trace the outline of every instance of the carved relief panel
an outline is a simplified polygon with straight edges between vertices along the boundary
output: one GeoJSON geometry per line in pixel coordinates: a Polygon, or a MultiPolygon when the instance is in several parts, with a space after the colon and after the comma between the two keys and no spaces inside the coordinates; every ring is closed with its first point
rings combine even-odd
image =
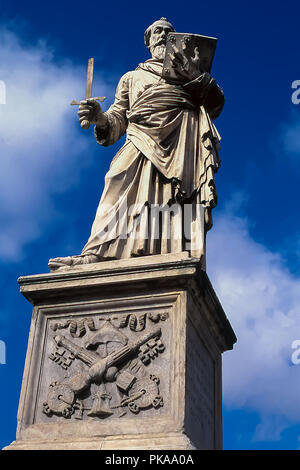
{"type": "Polygon", "coordinates": [[[160,415],[167,411],[168,405],[170,381],[168,371],[170,352],[169,314],[167,310],[153,310],[134,313],[110,313],[56,316],[52,315],[47,319],[42,367],[34,419],[34,423],[47,423],[83,420],[105,421],[115,419],[160,415]]]}

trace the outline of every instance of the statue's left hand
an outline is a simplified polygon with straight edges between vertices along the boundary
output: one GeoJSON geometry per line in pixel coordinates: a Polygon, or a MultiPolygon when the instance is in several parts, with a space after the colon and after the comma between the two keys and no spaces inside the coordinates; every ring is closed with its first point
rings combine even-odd
{"type": "Polygon", "coordinates": [[[194,48],[194,56],[188,59],[185,53],[187,47],[185,42],[183,39],[182,44],[182,52],[177,48],[176,44],[173,44],[173,52],[169,54],[170,59],[173,66],[176,71],[177,75],[181,77],[185,81],[191,81],[199,77],[202,73],[200,66],[200,59],[198,46],[194,48]]]}

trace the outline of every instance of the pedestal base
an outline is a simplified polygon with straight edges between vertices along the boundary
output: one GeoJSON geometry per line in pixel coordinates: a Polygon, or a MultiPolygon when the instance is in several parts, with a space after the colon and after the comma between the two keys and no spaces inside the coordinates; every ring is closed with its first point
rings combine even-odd
{"type": "Polygon", "coordinates": [[[195,450],[196,448],[190,441],[187,436],[181,433],[165,433],[163,434],[144,434],[117,436],[99,437],[92,439],[84,439],[56,440],[52,441],[48,440],[42,441],[15,441],[3,450],[108,450],[195,450]]]}
{"type": "Polygon", "coordinates": [[[222,449],[221,374],[221,352],[232,348],[236,338],[205,272],[201,270],[199,260],[189,258],[187,252],[175,255],[155,256],[99,263],[54,273],[23,277],[19,279],[22,293],[34,306],[18,415],[17,440],[5,449],[168,449],[222,449]]]}

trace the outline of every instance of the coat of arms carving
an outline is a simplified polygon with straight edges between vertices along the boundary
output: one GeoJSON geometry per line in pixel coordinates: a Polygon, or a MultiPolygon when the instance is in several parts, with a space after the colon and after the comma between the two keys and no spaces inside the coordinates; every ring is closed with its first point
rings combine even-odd
{"type": "MultiPolygon", "coordinates": [[[[92,318],[78,321],[79,331],[76,335],[76,322],[66,321],[62,323],[52,323],[51,328],[56,332],[52,337],[52,351],[47,357],[65,371],[64,377],[50,382],[43,406],[43,413],[50,417],[54,415],[65,418],[83,419],[83,417],[106,418],[110,416],[121,417],[128,413],[138,414],[142,410],[152,408],[157,409],[163,406],[163,397],[160,393],[160,378],[152,371],[147,370],[149,364],[165,351],[165,347],[161,338],[162,334],[161,328],[156,325],[145,333],[137,335],[134,340],[130,340],[120,329],[125,323],[120,322],[117,328],[110,317],[97,329],[92,318]],[[57,334],[56,329],[68,328],[65,334],[57,334]]],[[[163,320],[167,317],[163,314],[152,317],[152,321],[163,320]]]]}

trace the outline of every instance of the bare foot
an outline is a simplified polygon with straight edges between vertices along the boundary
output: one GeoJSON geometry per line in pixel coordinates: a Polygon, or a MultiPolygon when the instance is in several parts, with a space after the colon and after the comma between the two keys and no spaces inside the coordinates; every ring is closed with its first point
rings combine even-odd
{"type": "Polygon", "coordinates": [[[56,271],[56,270],[69,268],[80,265],[94,263],[100,261],[99,257],[97,255],[93,254],[87,254],[85,255],[80,255],[64,257],[60,257],[52,259],[49,260],[48,265],[51,271],[56,271]]]}

